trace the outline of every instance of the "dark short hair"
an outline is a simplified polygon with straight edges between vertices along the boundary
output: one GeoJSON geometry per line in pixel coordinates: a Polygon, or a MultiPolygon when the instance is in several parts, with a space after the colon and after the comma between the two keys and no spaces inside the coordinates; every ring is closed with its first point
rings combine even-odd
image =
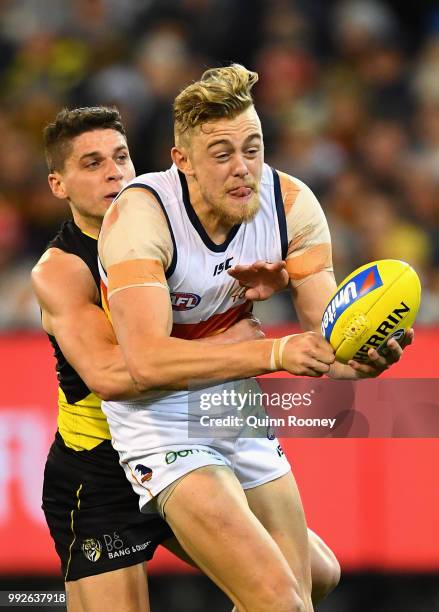
{"type": "Polygon", "coordinates": [[[126,134],[119,111],[113,107],[97,106],[99,107],[88,107],[78,108],[70,110],[66,108],[59,112],[56,117],[54,122],[49,123],[44,129],[43,134],[46,161],[50,172],[63,170],[66,161],[72,149],[72,140],[83,133],[100,129],[112,129],[118,131],[126,138],[126,134]]]}

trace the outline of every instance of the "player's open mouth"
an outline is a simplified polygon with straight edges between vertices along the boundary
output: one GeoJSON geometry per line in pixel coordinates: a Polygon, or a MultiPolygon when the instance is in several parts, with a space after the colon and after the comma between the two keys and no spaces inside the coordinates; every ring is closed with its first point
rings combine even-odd
{"type": "Polygon", "coordinates": [[[250,199],[253,194],[253,189],[249,187],[238,187],[227,192],[234,199],[240,202],[246,202],[250,199]]]}
{"type": "Polygon", "coordinates": [[[104,196],[104,199],[110,202],[112,202],[116,196],[117,196],[119,192],[114,192],[109,194],[108,194],[104,196]]]}

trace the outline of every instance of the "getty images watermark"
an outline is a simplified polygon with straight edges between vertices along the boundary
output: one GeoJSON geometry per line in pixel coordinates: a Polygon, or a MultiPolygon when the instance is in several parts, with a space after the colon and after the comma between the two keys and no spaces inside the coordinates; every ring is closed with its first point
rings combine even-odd
{"type": "Polygon", "coordinates": [[[336,381],[328,379],[294,378],[261,378],[229,383],[208,388],[191,390],[189,394],[188,411],[188,438],[270,437],[276,435],[280,437],[345,438],[412,438],[416,437],[439,438],[439,379],[376,379],[360,381],[336,381]]]}
{"type": "Polygon", "coordinates": [[[227,388],[220,391],[204,392],[200,394],[200,410],[208,412],[215,408],[224,408],[226,414],[213,416],[209,414],[200,415],[199,423],[203,427],[248,427],[256,430],[261,427],[328,427],[332,429],[336,422],[336,418],[300,417],[296,414],[291,413],[285,416],[271,416],[261,411],[262,407],[268,411],[274,408],[284,411],[291,411],[295,408],[312,406],[312,399],[315,392],[312,388],[309,392],[299,393],[300,392],[266,393],[249,389],[242,391],[227,388]],[[230,413],[228,409],[232,409],[234,413],[230,413]]]}

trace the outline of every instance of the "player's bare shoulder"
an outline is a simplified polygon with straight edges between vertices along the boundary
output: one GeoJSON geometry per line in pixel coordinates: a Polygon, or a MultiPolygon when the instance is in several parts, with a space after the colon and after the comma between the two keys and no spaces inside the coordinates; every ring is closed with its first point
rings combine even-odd
{"type": "Polygon", "coordinates": [[[86,264],[80,257],[57,248],[50,248],[44,253],[31,272],[32,286],[44,315],[58,313],[65,308],[70,308],[76,305],[86,303],[98,304],[99,300],[98,290],[90,270],[86,264]]]}
{"type": "Polygon", "coordinates": [[[173,244],[166,217],[156,197],[144,188],[131,187],[124,191],[110,207],[105,215],[98,241],[98,250],[100,261],[107,273],[112,266],[135,260],[157,260],[163,264],[164,269],[168,268],[172,260],[173,254],[173,244]],[[130,237],[129,242],[126,236],[130,237]]]}

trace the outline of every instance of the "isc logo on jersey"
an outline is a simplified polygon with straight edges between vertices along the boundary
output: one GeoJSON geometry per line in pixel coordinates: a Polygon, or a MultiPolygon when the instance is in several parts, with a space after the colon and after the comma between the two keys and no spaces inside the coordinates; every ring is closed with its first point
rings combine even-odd
{"type": "Polygon", "coordinates": [[[170,294],[171,298],[172,309],[177,311],[181,311],[190,310],[194,308],[199,304],[201,300],[200,296],[193,293],[173,292],[170,294]]]}
{"type": "Polygon", "coordinates": [[[329,341],[335,324],[340,316],[351,303],[383,285],[378,269],[377,265],[373,265],[358,273],[345,284],[341,286],[326,308],[322,320],[322,335],[329,341]]]}

